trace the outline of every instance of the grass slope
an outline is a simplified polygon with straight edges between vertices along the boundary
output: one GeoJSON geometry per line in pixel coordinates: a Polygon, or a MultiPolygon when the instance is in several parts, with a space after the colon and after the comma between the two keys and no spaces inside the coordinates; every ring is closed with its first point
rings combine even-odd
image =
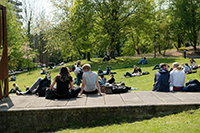
{"type": "MultiPolygon", "coordinates": [[[[156,70],[153,71],[152,69],[155,65],[156,64],[164,63],[168,63],[171,67],[174,62],[184,63],[185,62],[189,63],[189,59],[185,59],[181,57],[175,58],[147,58],[149,64],[145,65],[139,65],[143,72],[147,72],[146,71],[150,72],[150,74],[137,77],[124,78],[123,75],[127,72],[132,72],[133,70],[133,65],[136,65],[138,61],[141,58],[123,57],[119,57],[115,60],[112,60],[108,62],[102,62],[102,59],[96,58],[92,58],[91,61],[82,60],[82,65],[88,62],[91,66],[92,71],[93,71],[97,72],[98,68],[99,68],[105,71],[107,65],[111,67],[111,71],[116,72],[118,73],[114,75],[116,80],[116,81],[120,81],[125,83],[128,86],[132,87],[139,88],[138,91],[148,91],[152,90],[153,85],[154,81],[154,77],[156,70]]],[[[31,86],[35,81],[38,77],[45,77],[45,75],[40,75],[40,69],[38,69],[33,71],[20,74],[17,75],[17,81],[15,81],[18,85],[20,89],[20,90],[25,91],[24,85],[31,86]]],[[[200,79],[200,70],[198,70],[197,73],[186,75],[186,82],[190,80],[191,79],[200,79]]],[[[52,80],[59,73],[60,67],[60,66],[55,69],[51,70],[50,69],[52,80]]],[[[67,63],[63,66],[66,66],[70,68],[75,62],[76,61],[68,63],[67,63]]],[[[10,82],[9,83],[9,89],[11,89],[12,88],[12,84],[14,81],[10,82]]],[[[200,60],[196,58],[196,63],[200,65],[200,60]]],[[[72,77],[76,77],[72,71],[71,73],[72,77]]],[[[109,75],[104,76],[108,79],[109,75]]]]}
{"type": "Polygon", "coordinates": [[[75,128],[61,129],[58,131],[54,131],[57,133],[69,133],[67,132],[74,133],[84,133],[82,132],[93,133],[119,133],[199,133],[200,131],[200,109],[196,110],[184,111],[178,114],[175,114],[167,116],[154,118],[147,120],[149,119],[144,120],[140,120],[133,122],[121,122],[118,124],[113,124],[111,125],[106,123],[105,126],[88,127],[84,128],[78,127],[75,128]]]}

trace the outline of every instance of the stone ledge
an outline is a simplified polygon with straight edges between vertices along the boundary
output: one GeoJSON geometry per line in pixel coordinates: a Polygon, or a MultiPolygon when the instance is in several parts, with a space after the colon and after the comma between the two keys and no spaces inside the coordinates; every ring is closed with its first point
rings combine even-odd
{"type": "Polygon", "coordinates": [[[58,108],[60,107],[46,108],[31,108],[20,110],[15,110],[1,111],[0,116],[1,119],[0,124],[0,132],[11,132],[40,130],[44,130],[45,128],[56,127],[64,127],[73,123],[77,123],[86,125],[90,125],[92,122],[97,121],[104,119],[117,118],[123,118],[127,117],[133,119],[149,118],[164,114],[163,115],[176,113],[184,110],[197,109],[200,107],[200,104],[189,103],[180,104],[168,104],[142,105],[111,106],[91,107],[68,107],[64,107],[58,108]]]}

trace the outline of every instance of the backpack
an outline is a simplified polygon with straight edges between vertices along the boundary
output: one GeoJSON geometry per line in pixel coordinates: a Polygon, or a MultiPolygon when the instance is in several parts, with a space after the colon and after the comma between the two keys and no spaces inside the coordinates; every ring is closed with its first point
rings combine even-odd
{"type": "Polygon", "coordinates": [[[75,76],[79,75],[78,74],[78,70],[76,68],[74,71],[75,76]]]}

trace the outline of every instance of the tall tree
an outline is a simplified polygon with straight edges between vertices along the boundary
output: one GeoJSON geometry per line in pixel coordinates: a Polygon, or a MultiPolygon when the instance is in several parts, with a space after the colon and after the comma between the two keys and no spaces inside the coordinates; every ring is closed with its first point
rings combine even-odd
{"type": "Polygon", "coordinates": [[[177,35],[179,40],[181,38],[180,35],[184,34],[185,39],[184,40],[190,42],[194,49],[195,51],[196,49],[197,42],[198,36],[198,34],[197,34],[200,29],[200,1],[198,0],[170,0],[170,9],[172,10],[171,15],[173,16],[173,20],[172,22],[176,27],[177,35]]]}

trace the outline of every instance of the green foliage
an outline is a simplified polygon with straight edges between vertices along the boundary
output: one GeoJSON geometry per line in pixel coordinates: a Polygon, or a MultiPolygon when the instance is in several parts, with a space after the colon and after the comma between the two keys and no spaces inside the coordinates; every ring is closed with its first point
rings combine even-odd
{"type": "Polygon", "coordinates": [[[173,21],[171,21],[171,26],[173,27],[174,31],[178,36],[175,36],[180,38],[182,42],[187,41],[189,41],[196,50],[196,47],[198,35],[197,34],[200,29],[200,22],[199,24],[200,18],[200,1],[198,0],[171,0],[170,5],[170,7],[171,11],[170,11],[173,21]]]}
{"type": "Polygon", "coordinates": [[[9,69],[14,68],[16,68],[22,59],[23,55],[24,55],[20,50],[22,46],[26,41],[26,37],[23,35],[22,24],[19,22],[17,22],[17,18],[15,13],[14,10],[13,6],[5,0],[1,0],[0,3],[2,5],[6,7],[7,26],[7,32],[8,50],[8,59],[9,69]]]}

